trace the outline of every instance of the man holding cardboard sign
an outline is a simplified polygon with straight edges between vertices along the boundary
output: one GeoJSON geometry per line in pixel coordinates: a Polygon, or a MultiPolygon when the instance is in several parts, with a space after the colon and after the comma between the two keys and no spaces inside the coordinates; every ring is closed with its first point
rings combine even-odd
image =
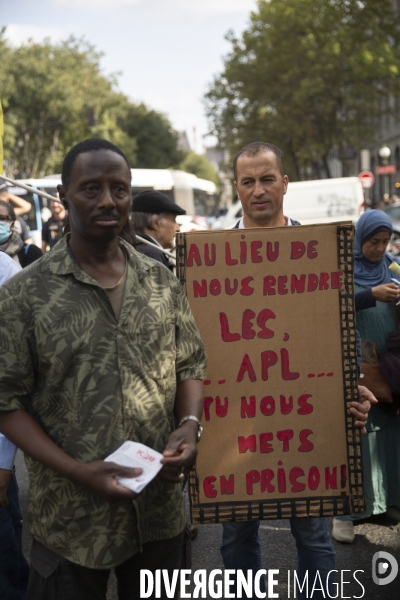
{"type": "MultiPolygon", "coordinates": [[[[242,204],[244,214],[241,220],[237,223],[236,228],[273,227],[292,226],[301,224],[283,215],[283,202],[288,186],[288,177],[284,173],[283,156],[280,150],[273,145],[256,142],[245,147],[236,155],[233,165],[235,177],[235,187],[242,204]]],[[[298,573],[302,582],[307,572],[310,580],[314,581],[318,571],[325,590],[313,594],[313,598],[326,598],[326,590],[333,595],[333,578],[327,577],[329,572],[335,569],[335,553],[327,527],[326,518],[305,517],[290,519],[291,530],[296,540],[298,555],[298,573]]],[[[258,536],[259,520],[224,524],[221,552],[226,569],[258,570],[261,568],[261,551],[258,536]]],[[[363,431],[371,402],[377,401],[366,388],[360,388],[360,402],[352,402],[351,412],[356,420],[354,424],[363,431]]]]}

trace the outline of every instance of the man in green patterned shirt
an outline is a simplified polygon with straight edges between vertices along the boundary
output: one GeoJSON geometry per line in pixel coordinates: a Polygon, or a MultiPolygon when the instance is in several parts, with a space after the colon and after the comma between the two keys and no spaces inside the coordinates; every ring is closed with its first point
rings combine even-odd
{"type": "Polygon", "coordinates": [[[0,290],[0,430],[24,451],[30,478],[29,519],[33,541],[28,599],[105,600],[110,568],[115,567],[120,599],[139,598],[139,569],[172,569],[179,566],[181,537],[185,524],[180,481],[182,472],[194,463],[203,398],[202,384],[206,362],[205,351],[184,293],[177,279],[163,265],[136,252],[123,238],[129,233],[128,213],[131,201],[130,168],[121,150],[104,140],[90,139],[76,145],[65,157],[59,194],[68,209],[70,234],[61,239],[51,252],[12,279],[0,290]],[[139,496],[117,483],[117,477],[136,477],[140,471],[102,460],[122,445],[126,440],[139,441],[164,454],[164,467],[139,496]],[[174,422],[185,421],[176,429],[174,422]]]}

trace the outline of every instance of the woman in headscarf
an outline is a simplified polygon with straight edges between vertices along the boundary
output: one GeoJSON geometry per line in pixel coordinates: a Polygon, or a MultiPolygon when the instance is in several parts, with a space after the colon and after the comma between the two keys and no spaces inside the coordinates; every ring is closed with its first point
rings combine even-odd
{"type": "Polygon", "coordinates": [[[16,218],[15,212],[10,203],[0,200],[0,248],[24,268],[39,258],[44,254],[38,247],[33,244],[28,244],[24,243],[20,235],[14,229],[16,218]]]}
{"type": "MultiPolygon", "coordinates": [[[[357,222],[354,247],[354,267],[356,326],[362,340],[371,340],[376,345],[378,356],[386,352],[386,336],[395,330],[394,310],[400,312],[396,305],[400,297],[400,286],[393,282],[392,278],[400,279],[388,267],[393,262],[400,264],[400,261],[386,252],[387,247],[393,230],[390,218],[382,210],[371,210],[364,213],[357,222]]],[[[354,523],[358,519],[384,513],[395,521],[400,521],[400,417],[393,412],[388,412],[386,407],[391,405],[378,404],[371,406],[367,426],[367,435],[362,436],[364,476],[364,490],[368,509],[362,516],[334,518],[332,535],[337,541],[351,543],[354,539],[354,523]]]]}

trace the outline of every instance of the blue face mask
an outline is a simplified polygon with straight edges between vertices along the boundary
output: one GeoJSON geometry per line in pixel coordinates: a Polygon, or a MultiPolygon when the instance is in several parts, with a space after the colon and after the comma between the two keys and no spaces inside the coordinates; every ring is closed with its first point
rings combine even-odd
{"type": "Polygon", "coordinates": [[[0,244],[2,244],[7,241],[8,238],[10,237],[11,233],[10,223],[5,221],[0,221],[0,244]]]}

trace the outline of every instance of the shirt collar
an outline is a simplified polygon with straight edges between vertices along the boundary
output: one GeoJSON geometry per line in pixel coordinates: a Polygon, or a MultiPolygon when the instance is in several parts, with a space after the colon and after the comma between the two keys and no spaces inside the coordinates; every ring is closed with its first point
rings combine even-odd
{"type": "MultiPolygon", "coordinates": [[[[244,222],[244,217],[242,216],[239,222],[238,228],[241,229],[245,229],[244,222]]],[[[286,225],[288,226],[292,226],[292,220],[288,217],[285,216],[286,225]]]]}
{"type": "MultiPolygon", "coordinates": [[[[66,234],[45,257],[48,258],[48,267],[51,272],[58,275],[62,275],[73,274],[76,279],[85,283],[98,286],[99,284],[83,271],[79,267],[69,248],[68,241],[71,234],[66,234]]],[[[142,279],[146,276],[151,266],[147,261],[142,260],[141,255],[128,243],[121,238],[118,238],[118,243],[123,248],[126,253],[129,265],[134,268],[139,278],[142,279]]]]}

